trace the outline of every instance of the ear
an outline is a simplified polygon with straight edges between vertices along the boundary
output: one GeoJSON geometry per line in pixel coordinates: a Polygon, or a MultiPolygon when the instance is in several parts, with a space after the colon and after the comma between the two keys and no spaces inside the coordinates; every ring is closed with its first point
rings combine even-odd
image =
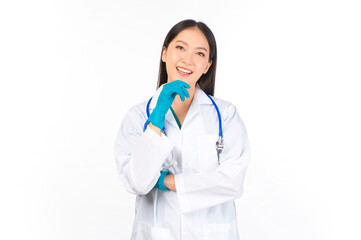
{"type": "Polygon", "coordinates": [[[162,61],[165,62],[166,60],[167,54],[167,50],[165,46],[164,45],[162,52],[162,61]]]}
{"type": "Polygon", "coordinates": [[[204,74],[205,74],[209,71],[208,70],[212,64],[212,61],[209,61],[206,68],[203,73],[204,74]]]}

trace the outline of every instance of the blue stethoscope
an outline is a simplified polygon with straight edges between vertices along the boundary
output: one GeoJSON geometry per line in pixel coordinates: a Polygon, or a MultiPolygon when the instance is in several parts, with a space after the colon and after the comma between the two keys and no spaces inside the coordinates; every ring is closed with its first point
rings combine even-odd
{"type": "MultiPolygon", "coordinates": [[[[219,135],[218,140],[216,143],[216,149],[218,156],[218,165],[219,163],[219,154],[223,152],[224,148],[223,136],[222,129],[222,122],[220,113],[217,105],[211,97],[206,93],[205,93],[212,102],[217,112],[219,124],[219,135]]],[[[146,109],[147,117],[148,119],[150,115],[149,110],[149,106],[151,102],[152,98],[150,98],[147,104],[146,109]]],[[[143,133],[146,129],[148,124],[147,125],[147,121],[144,125],[143,133]]],[[[168,169],[173,166],[173,164],[166,168],[168,169]]],[[[162,130],[165,134],[165,131],[164,126],[162,130]]]]}

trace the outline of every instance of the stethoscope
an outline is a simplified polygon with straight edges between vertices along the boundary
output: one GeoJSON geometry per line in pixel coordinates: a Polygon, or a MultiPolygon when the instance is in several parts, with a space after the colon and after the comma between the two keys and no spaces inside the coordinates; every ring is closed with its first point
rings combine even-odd
{"type": "MultiPolygon", "coordinates": [[[[220,113],[219,109],[217,105],[211,97],[206,93],[205,93],[212,102],[217,112],[219,125],[219,135],[218,139],[216,143],[216,149],[218,157],[218,164],[220,164],[219,155],[223,152],[224,148],[223,136],[222,127],[222,122],[220,113]]],[[[148,119],[150,115],[149,111],[149,108],[152,98],[150,98],[147,104],[146,109],[147,117],[148,119]]],[[[176,161],[173,161],[173,163],[167,167],[163,168],[163,170],[167,170],[174,166],[176,163],[176,161]]],[[[143,133],[145,131],[148,125],[147,122],[144,125],[143,133]]],[[[165,129],[163,126],[162,132],[166,135],[165,129]]]]}

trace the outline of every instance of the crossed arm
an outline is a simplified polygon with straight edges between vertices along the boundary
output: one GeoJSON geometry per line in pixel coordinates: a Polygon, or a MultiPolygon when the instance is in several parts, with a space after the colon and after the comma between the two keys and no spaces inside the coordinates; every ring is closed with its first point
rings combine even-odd
{"type": "MultiPolygon", "coordinates": [[[[164,181],[164,185],[170,190],[176,192],[176,188],[175,183],[174,176],[173,174],[169,174],[165,176],[164,181]]],[[[160,128],[156,126],[155,126],[151,123],[149,123],[149,127],[156,133],[160,136],[161,134],[160,128]]]]}

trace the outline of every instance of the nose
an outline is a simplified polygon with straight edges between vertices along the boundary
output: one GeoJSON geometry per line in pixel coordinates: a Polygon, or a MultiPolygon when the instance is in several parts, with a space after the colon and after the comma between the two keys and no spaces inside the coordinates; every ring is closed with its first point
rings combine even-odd
{"type": "Polygon", "coordinates": [[[192,65],[193,63],[193,54],[190,52],[188,51],[184,53],[183,60],[184,64],[188,65],[192,65]]]}

